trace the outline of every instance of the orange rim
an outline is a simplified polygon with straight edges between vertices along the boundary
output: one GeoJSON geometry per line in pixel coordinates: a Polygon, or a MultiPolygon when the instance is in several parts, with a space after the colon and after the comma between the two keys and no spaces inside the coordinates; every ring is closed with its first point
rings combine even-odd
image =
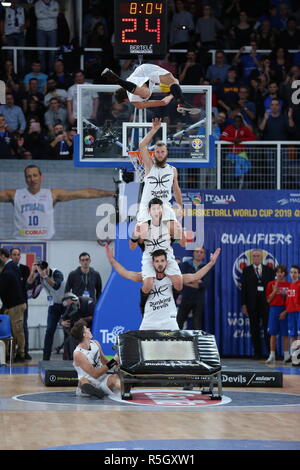
{"type": "MultiPolygon", "coordinates": [[[[128,153],[132,158],[136,158],[139,162],[141,164],[143,164],[143,158],[141,152],[142,151],[128,151],[128,153]]],[[[150,151],[149,150],[150,157],[153,158],[154,154],[154,150],[150,151]]]]}

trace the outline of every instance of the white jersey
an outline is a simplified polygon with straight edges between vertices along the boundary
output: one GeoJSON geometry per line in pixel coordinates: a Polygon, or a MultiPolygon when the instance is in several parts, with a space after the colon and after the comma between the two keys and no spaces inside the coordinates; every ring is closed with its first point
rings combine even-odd
{"type": "Polygon", "coordinates": [[[157,250],[161,249],[165,251],[167,255],[167,264],[165,274],[170,275],[177,275],[181,276],[181,272],[177,262],[176,262],[173,249],[171,245],[171,237],[168,229],[167,222],[162,221],[159,226],[152,225],[152,221],[149,225],[148,236],[144,241],[144,245],[145,247],[142,258],[142,273],[143,279],[150,277],[155,278],[156,274],[153,264],[152,253],[157,250]]]}
{"type": "MultiPolygon", "coordinates": [[[[84,354],[90,364],[94,367],[98,368],[104,366],[101,362],[100,355],[100,349],[98,345],[95,341],[91,340],[90,343],[90,349],[81,348],[80,346],[77,346],[74,351],[74,353],[77,352],[84,354]]],[[[109,377],[107,374],[103,374],[102,376],[97,379],[94,378],[87,373],[80,367],[76,365],[74,360],[73,365],[78,375],[78,380],[84,378],[94,385],[102,390],[107,394],[111,394],[112,393],[111,389],[107,385],[107,381],[109,377]]]]}
{"type": "Polygon", "coordinates": [[[54,213],[52,193],[50,189],[42,189],[36,194],[31,194],[26,188],[16,190],[14,201],[14,218],[15,230],[13,235],[15,239],[27,239],[32,240],[47,239],[51,239],[55,233],[54,224],[54,213]]]}
{"type": "MultiPolygon", "coordinates": [[[[142,64],[136,68],[132,74],[126,79],[140,87],[149,81],[148,85],[150,92],[150,96],[151,96],[153,89],[155,85],[160,83],[160,76],[165,75],[169,73],[168,71],[156,65],[152,64],[142,64]]],[[[146,101],[150,98],[143,98],[137,95],[127,92],[128,98],[130,102],[141,102],[146,101]]]]}
{"type": "Polygon", "coordinates": [[[24,8],[22,7],[11,8],[7,7],[6,9],[5,7],[5,22],[4,27],[5,35],[18,34],[22,33],[24,36],[24,30],[21,29],[21,26],[24,26],[25,22],[25,15],[24,8]]]}
{"type": "Polygon", "coordinates": [[[158,198],[162,201],[164,205],[170,206],[169,202],[172,198],[172,190],[174,178],[174,169],[171,165],[167,164],[163,168],[153,165],[150,171],[144,178],[144,186],[141,200],[140,205],[148,208],[148,204],[150,200],[154,198],[158,198]]]}
{"type": "Polygon", "coordinates": [[[149,224],[148,235],[144,242],[145,248],[143,253],[143,257],[152,259],[152,253],[157,250],[162,249],[167,253],[167,259],[174,258],[174,254],[173,249],[171,246],[171,238],[168,227],[166,222],[162,221],[159,226],[154,225],[152,222],[149,224]]]}
{"type": "Polygon", "coordinates": [[[176,320],[177,314],[177,308],[174,300],[173,293],[172,284],[169,278],[167,277],[160,280],[154,279],[153,287],[146,302],[143,319],[139,329],[142,330],[178,330],[179,328],[176,320]]]}

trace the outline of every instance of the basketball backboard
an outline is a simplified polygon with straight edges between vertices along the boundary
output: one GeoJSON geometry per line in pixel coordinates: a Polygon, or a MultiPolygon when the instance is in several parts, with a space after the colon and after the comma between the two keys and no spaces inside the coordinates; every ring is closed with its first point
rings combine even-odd
{"type": "MultiPolygon", "coordinates": [[[[138,110],[129,102],[118,104],[114,98],[114,91],[120,87],[116,85],[95,85],[85,84],[78,86],[78,117],[77,121],[78,133],[75,137],[74,156],[74,166],[93,167],[133,168],[128,155],[128,150],[137,150],[140,141],[151,126],[153,118],[158,117],[163,119],[162,128],[155,137],[166,142],[168,146],[168,162],[177,167],[212,167],[214,163],[214,152],[211,117],[212,111],[211,86],[181,86],[186,100],[199,108],[199,114],[194,115],[178,113],[174,99],[168,106],[138,110]],[[93,115],[93,104],[94,100],[98,100],[97,113],[93,115]]],[[[151,99],[160,99],[167,92],[156,85],[151,99]]]]}

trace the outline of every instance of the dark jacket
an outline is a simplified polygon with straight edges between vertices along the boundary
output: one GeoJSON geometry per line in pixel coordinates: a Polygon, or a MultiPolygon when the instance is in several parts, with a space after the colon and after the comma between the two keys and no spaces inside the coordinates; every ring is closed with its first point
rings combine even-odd
{"type": "Polygon", "coordinates": [[[88,297],[79,297],[79,305],[75,304],[74,303],[66,307],[64,314],[62,316],[62,320],[70,320],[70,326],[69,330],[74,326],[75,322],[82,318],[86,319],[89,329],[92,324],[92,319],[95,307],[95,303],[92,298],[88,297]]]}
{"type": "Polygon", "coordinates": [[[18,281],[18,279],[14,273],[8,270],[3,270],[0,276],[0,296],[4,309],[8,309],[25,303],[21,282],[18,281]]]}
{"type": "Polygon", "coordinates": [[[30,270],[28,266],[27,265],[19,264],[18,267],[20,272],[21,278],[21,282],[24,294],[27,299],[27,280],[30,274],[30,270]]]}
{"type": "Polygon", "coordinates": [[[81,267],[79,267],[75,270],[70,272],[66,283],[65,292],[72,292],[78,296],[82,296],[85,290],[89,291],[89,296],[96,301],[99,297],[102,291],[102,281],[99,273],[92,268],[89,268],[89,272],[86,274],[81,271],[81,267]]]}
{"type": "Polygon", "coordinates": [[[7,263],[6,263],[3,269],[3,273],[9,273],[15,276],[16,280],[16,282],[18,285],[18,293],[20,287],[22,294],[22,301],[14,305],[17,305],[22,304],[27,302],[27,296],[23,288],[22,280],[22,276],[19,268],[17,264],[11,260],[7,263]]]}
{"type": "Polygon", "coordinates": [[[268,306],[266,298],[266,289],[267,283],[275,279],[275,273],[273,269],[267,266],[262,265],[262,272],[261,277],[259,280],[254,270],[253,265],[250,265],[245,268],[242,275],[241,284],[241,299],[242,305],[246,305],[250,311],[255,309],[256,303],[258,299],[266,306],[268,306]],[[264,290],[259,292],[257,288],[259,285],[263,286],[264,290]]]}
{"type": "MultiPolygon", "coordinates": [[[[199,285],[198,289],[184,285],[183,287],[182,294],[182,299],[186,299],[190,301],[191,302],[197,302],[199,299],[199,297],[203,296],[206,288],[207,288],[208,284],[208,276],[206,275],[200,280],[202,281],[199,285]]],[[[195,269],[192,260],[188,260],[180,264],[180,269],[182,273],[182,274],[193,273],[194,273],[204,267],[206,263],[202,264],[201,263],[198,267],[196,271],[195,269]]]]}

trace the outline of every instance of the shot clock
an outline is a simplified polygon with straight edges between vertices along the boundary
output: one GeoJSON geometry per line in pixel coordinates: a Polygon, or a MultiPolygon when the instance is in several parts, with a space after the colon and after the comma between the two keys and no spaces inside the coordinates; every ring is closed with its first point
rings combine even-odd
{"type": "Polygon", "coordinates": [[[115,0],[114,9],[115,7],[115,40],[114,53],[117,58],[127,58],[138,55],[143,55],[146,59],[162,57],[166,55],[167,51],[167,0],[148,1],[115,0]]]}

